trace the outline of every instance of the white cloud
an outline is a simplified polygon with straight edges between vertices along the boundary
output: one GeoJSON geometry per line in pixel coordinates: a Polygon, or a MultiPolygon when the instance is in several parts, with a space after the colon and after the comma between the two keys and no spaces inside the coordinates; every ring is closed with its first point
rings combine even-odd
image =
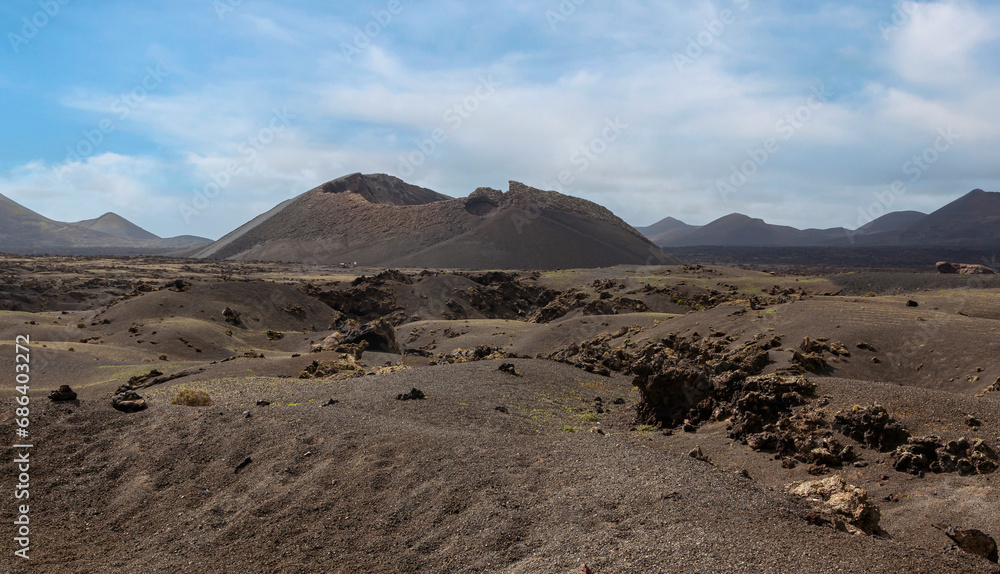
{"type": "Polygon", "coordinates": [[[291,44],[299,43],[295,37],[295,33],[288,29],[279,25],[269,18],[255,16],[246,14],[242,17],[251,24],[255,33],[266,36],[291,44]]]}
{"type": "Polygon", "coordinates": [[[124,156],[112,153],[104,153],[87,159],[76,166],[52,165],[37,160],[16,168],[0,180],[0,193],[48,218],[60,221],[77,221],[97,217],[109,211],[114,211],[153,232],[168,232],[160,225],[151,225],[160,217],[159,213],[173,202],[151,184],[161,176],[163,166],[156,161],[148,158],[124,156]]]}
{"type": "MultiPolygon", "coordinates": [[[[636,224],[671,215],[701,224],[739,209],[774,222],[822,227],[852,223],[851,216],[871,191],[897,178],[903,161],[932,142],[936,129],[952,126],[963,135],[962,143],[910,193],[941,203],[940,188],[963,194],[970,173],[986,188],[1000,180],[991,150],[1000,148],[999,81],[983,59],[997,38],[995,14],[969,2],[928,2],[886,42],[869,46],[861,40],[877,33],[878,13],[869,8],[829,3],[794,16],[754,1],[691,66],[679,72],[671,56],[732,1],[700,2],[680,7],[622,0],[610,7],[586,2],[553,31],[544,17],[550,6],[525,3],[492,12],[491,29],[525,31],[502,49],[474,58],[461,54],[423,61],[436,34],[450,41],[475,10],[455,2],[434,29],[436,14],[407,7],[349,64],[338,51],[364,23],[303,13],[265,3],[244,6],[239,18],[228,19],[219,34],[264,36],[296,45],[306,58],[287,60],[287,51],[259,65],[239,53],[224,53],[203,82],[167,47],[154,45],[146,53],[180,71],[116,121],[116,128],[163,150],[156,161],[131,156],[111,137],[61,186],[45,184],[41,175],[56,168],[34,161],[0,178],[0,190],[20,198],[45,197],[48,216],[84,218],[69,213],[114,210],[155,232],[220,236],[283,200],[349,171],[387,172],[452,195],[463,195],[482,185],[505,188],[508,178],[547,187],[566,169],[574,176],[566,191],[598,201],[636,224]],[[716,182],[768,138],[780,137],[776,123],[803,106],[819,80],[832,95],[729,202],[712,191],[716,182]],[[242,170],[188,225],[181,222],[178,207],[234,161],[242,170]],[[239,146],[267,129],[275,108],[287,110],[297,118],[251,159],[239,146]],[[618,118],[630,127],[584,168],[578,161],[580,148],[600,137],[606,121],[618,118]],[[424,153],[419,146],[439,128],[447,135],[409,175],[400,172],[400,155],[424,153]],[[817,38],[817,53],[800,63],[796,48],[812,41],[809,33],[828,24],[846,39],[817,38]],[[826,65],[846,54],[846,61],[871,67],[863,75],[826,65]],[[488,98],[475,100],[482,77],[500,84],[488,98]],[[788,70],[770,74],[774,54],[790,63],[788,70]],[[475,104],[458,115],[445,115],[467,100],[475,104]],[[163,211],[159,218],[144,213],[150,204],[163,211]],[[795,207],[777,209],[793,196],[795,207]]],[[[108,115],[119,93],[67,87],[62,103],[97,120],[108,115]]]]}
{"type": "Polygon", "coordinates": [[[896,72],[905,80],[919,85],[945,89],[964,89],[981,78],[977,64],[977,55],[998,37],[997,22],[967,2],[951,0],[943,2],[915,3],[916,9],[910,18],[893,37],[891,53],[892,64],[896,72]]]}

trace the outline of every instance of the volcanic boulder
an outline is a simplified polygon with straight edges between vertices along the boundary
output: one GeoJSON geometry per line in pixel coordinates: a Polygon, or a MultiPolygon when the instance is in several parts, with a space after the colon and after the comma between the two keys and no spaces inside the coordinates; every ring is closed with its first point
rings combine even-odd
{"type": "Polygon", "coordinates": [[[987,559],[994,563],[998,563],[998,549],[996,541],[990,536],[978,529],[973,529],[957,527],[952,527],[944,528],[939,525],[935,525],[945,533],[961,550],[987,559]]]}
{"type": "Polygon", "coordinates": [[[787,487],[789,492],[807,499],[815,504],[819,513],[836,529],[854,534],[881,534],[879,507],[868,500],[868,491],[849,484],[840,476],[832,476],[822,480],[793,483],[787,487]]]}
{"type": "Polygon", "coordinates": [[[116,394],[112,399],[112,406],[117,410],[126,413],[135,413],[146,409],[147,405],[146,401],[134,391],[129,390],[116,394]]]}
{"type": "Polygon", "coordinates": [[[50,400],[58,402],[67,401],[72,401],[77,399],[77,393],[71,389],[70,385],[61,385],[58,390],[52,392],[47,396],[50,400]]]}
{"type": "Polygon", "coordinates": [[[426,398],[424,393],[420,390],[416,388],[412,388],[410,392],[406,393],[401,393],[396,396],[396,400],[406,401],[409,400],[422,400],[426,398]]]}
{"type": "Polygon", "coordinates": [[[227,306],[223,311],[222,315],[225,321],[235,326],[242,326],[243,324],[240,313],[237,311],[227,306]]]}

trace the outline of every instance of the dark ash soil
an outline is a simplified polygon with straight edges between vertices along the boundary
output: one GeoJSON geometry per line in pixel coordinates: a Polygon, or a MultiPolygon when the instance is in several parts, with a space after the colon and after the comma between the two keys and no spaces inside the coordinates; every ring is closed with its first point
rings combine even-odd
{"type": "MultiPolygon", "coordinates": [[[[877,403],[914,437],[966,438],[1000,448],[1000,350],[1000,293],[910,274],[883,274],[850,287],[880,293],[873,298],[848,294],[845,276],[784,276],[724,267],[674,266],[493,274],[414,270],[350,270],[183,260],[7,257],[0,261],[6,311],[0,312],[0,369],[13,374],[14,336],[31,335],[32,561],[0,560],[0,572],[86,573],[187,572],[579,572],[586,563],[594,574],[638,572],[998,572],[996,564],[957,549],[936,525],[976,528],[997,537],[998,475],[897,471],[892,456],[828,427],[829,435],[858,456],[828,464],[786,463],[792,454],[752,448],[731,426],[774,406],[733,373],[742,368],[765,377],[801,376],[815,389],[800,401],[780,399],[788,421],[827,420],[877,403]],[[714,406],[737,410],[667,422],[638,415],[651,412],[634,383],[639,352],[656,348],[658,373],[697,373],[716,385],[714,406]],[[880,512],[883,536],[853,535],[819,524],[817,504],[787,493],[788,484],[836,476],[865,490],[880,512]],[[148,408],[131,414],[112,409],[110,396],[130,382],[148,408]],[[184,389],[206,391],[214,404],[201,408],[170,403],[184,389]],[[794,371],[804,346],[827,362],[823,373],[794,371]],[[78,393],[77,401],[50,402],[46,395],[66,383],[78,393]],[[382,352],[386,338],[394,338],[403,354],[382,352]],[[746,351],[766,342],[766,360],[746,351]],[[396,400],[415,388],[425,399],[396,400]]],[[[9,500],[0,506],[1,538],[12,540],[14,509],[9,500]]],[[[4,440],[13,445],[13,408],[0,410],[4,440]]],[[[8,405],[15,392],[10,384],[0,390],[8,405]]],[[[9,485],[13,466],[6,464],[0,476],[9,485]]]]}

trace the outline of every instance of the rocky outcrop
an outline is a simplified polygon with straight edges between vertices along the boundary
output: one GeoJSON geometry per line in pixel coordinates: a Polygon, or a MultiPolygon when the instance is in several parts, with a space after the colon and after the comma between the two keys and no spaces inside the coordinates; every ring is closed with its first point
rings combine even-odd
{"type": "Polygon", "coordinates": [[[456,348],[453,352],[442,355],[441,362],[449,364],[472,362],[476,361],[513,358],[515,355],[496,347],[492,347],[487,345],[480,345],[474,348],[466,349],[456,348]]]}
{"type": "Polygon", "coordinates": [[[996,541],[992,537],[978,529],[955,527],[945,527],[941,525],[933,525],[937,528],[942,530],[956,545],[960,549],[964,551],[987,559],[994,563],[998,563],[998,549],[996,541]]]}
{"type": "Polygon", "coordinates": [[[619,372],[623,371],[628,367],[634,347],[626,337],[638,333],[641,329],[636,326],[631,328],[623,327],[615,333],[603,333],[579,343],[572,343],[567,347],[548,354],[545,358],[571,365],[589,372],[597,373],[603,376],[609,376],[612,371],[619,372]],[[618,344],[613,343],[617,339],[622,339],[618,344]]]}
{"type": "Polygon", "coordinates": [[[802,402],[801,393],[811,393],[812,385],[800,377],[787,378],[774,375],[755,377],[769,362],[770,341],[750,341],[735,350],[729,350],[725,338],[709,338],[692,341],[672,335],[659,342],[647,345],[633,354],[627,364],[634,375],[633,383],[640,391],[641,401],[637,408],[640,419],[651,420],[665,426],[676,426],[687,420],[694,423],[711,419],[722,420],[733,417],[733,424],[752,432],[774,421],[780,413],[802,402]],[[750,416],[745,421],[734,415],[747,410],[759,410],[760,421],[750,416]]]}
{"type": "Polygon", "coordinates": [[[637,299],[626,297],[605,297],[605,295],[611,295],[607,292],[603,292],[602,297],[589,303],[584,306],[584,314],[589,315],[609,315],[622,313],[645,312],[649,310],[647,305],[642,301],[637,299]]]}
{"type": "Polygon", "coordinates": [[[73,401],[77,399],[77,393],[71,389],[70,385],[61,385],[58,390],[52,391],[48,396],[49,399],[56,402],[73,401]]]}
{"type": "Polygon", "coordinates": [[[841,476],[832,476],[821,480],[792,483],[786,488],[790,493],[808,499],[814,506],[816,513],[807,517],[813,523],[832,526],[838,530],[858,535],[884,534],[880,526],[880,509],[868,500],[868,491],[847,483],[841,476]]]}
{"type": "Polygon", "coordinates": [[[858,405],[848,411],[841,411],[835,414],[833,427],[845,435],[870,448],[885,452],[890,451],[902,444],[910,437],[904,426],[891,417],[884,407],[875,404],[870,406],[864,407],[858,405]]]}
{"type": "Polygon", "coordinates": [[[350,289],[325,291],[312,286],[309,294],[314,295],[327,305],[346,318],[361,321],[368,321],[387,316],[400,309],[394,292],[393,285],[373,278],[363,276],[352,282],[350,289]]]}
{"type": "Polygon", "coordinates": [[[372,351],[399,354],[403,353],[395,337],[395,329],[391,323],[383,318],[365,324],[348,332],[342,339],[342,344],[349,345],[367,343],[367,349],[372,351]]]}
{"type": "Polygon", "coordinates": [[[340,379],[358,377],[364,376],[366,373],[365,369],[357,363],[353,355],[345,354],[335,361],[330,363],[314,361],[309,365],[300,373],[299,378],[304,379],[335,378],[340,379]]]}
{"type": "Polygon", "coordinates": [[[224,320],[228,323],[238,327],[243,325],[241,314],[237,311],[227,306],[222,313],[224,320]]]}
{"type": "Polygon", "coordinates": [[[112,405],[116,410],[127,413],[134,413],[147,409],[147,402],[139,395],[135,391],[127,390],[114,395],[112,399],[112,405]]]}
{"type": "MultiPolygon", "coordinates": [[[[561,294],[557,291],[524,281],[515,273],[490,272],[483,274],[469,274],[463,275],[478,285],[452,291],[453,298],[465,300],[472,308],[490,318],[523,320],[543,307],[550,304],[561,294]]],[[[569,309],[564,304],[561,312],[546,312],[539,323],[563,316],[569,309]]]]}
{"type": "Polygon", "coordinates": [[[892,454],[893,466],[897,471],[918,474],[926,472],[944,473],[956,471],[963,475],[992,473],[998,469],[998,457],[996,452],[981,439],[970,440],[964,437],[946,442],[940,437],[931,435],[923,437],[910,437],[906,444],[898,447],[892,454]]]}
{"type": "Polygon", "coordinates": [[[937,271],[942,274],[968,274],[972,275],[985,274],[994,274],[997,272],[988,266],[977,264],[952,263],[945,261],[941,261],[936,264],[937,271]]]}
{"type": "Polygon", "coordinates": [[[344,342],[344,334],[340,332],[335,332],[326,337],[319,343],[311,345],[311,352],[316,353],[324,351],[331,351],[351,354],[355,359],[360,360],[367,349],[369,344],[368,341],[363,340],[358,343],[349,344],[344,342]]]}
{"type": "MultiPolygon", "coordinates": [[[[794,350],[791,360],[792,367],[796,372],[803,373],[807,372],[818,373],[826,373],[830,371],[830,367],[824,356],[824,352],[832,352],[831,346],[827,343],[825,339],[819,339],[813,340],[808,337],[805,337],[798,350],[794,350]]],[[[840,348],[844,347],[841,343],[840,348]]]]}

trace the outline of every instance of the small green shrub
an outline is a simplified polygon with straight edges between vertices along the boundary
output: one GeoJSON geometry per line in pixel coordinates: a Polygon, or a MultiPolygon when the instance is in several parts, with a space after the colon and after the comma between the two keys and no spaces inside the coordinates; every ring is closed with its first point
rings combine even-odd
{"type": "Polygon", "coordinates": [[[201,390],[182,389],[171,399],[171,404],[198,407],[212,406],[212,401],[208,392],[201,390]]]}

